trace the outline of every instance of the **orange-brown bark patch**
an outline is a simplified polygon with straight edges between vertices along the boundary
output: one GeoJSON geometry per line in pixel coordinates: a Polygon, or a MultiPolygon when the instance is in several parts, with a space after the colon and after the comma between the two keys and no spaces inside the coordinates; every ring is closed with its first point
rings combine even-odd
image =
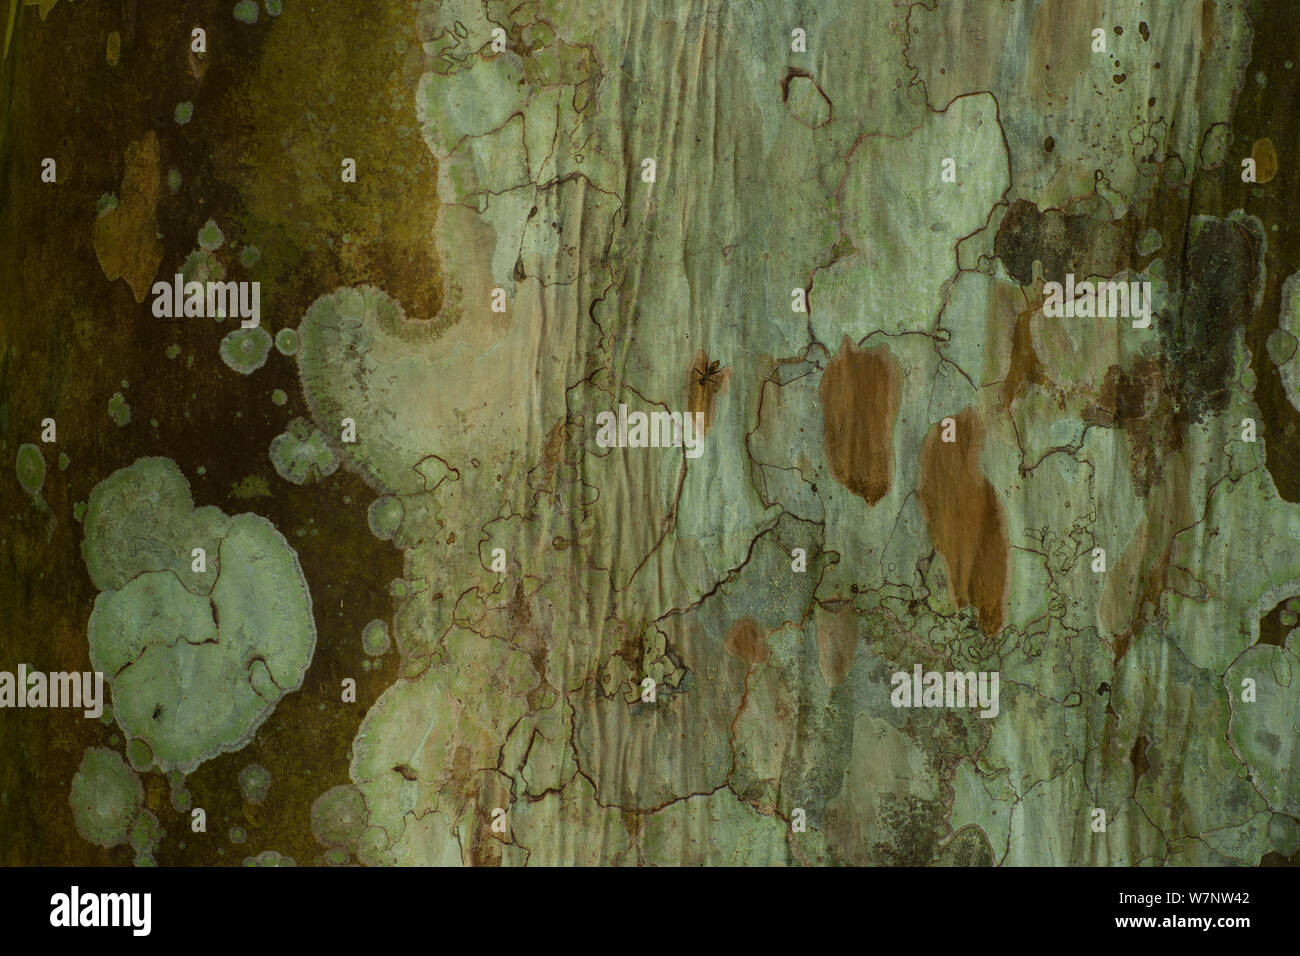
{"type": "Polygon", "coordinates": [[[873,505],[890,492],[894,468],[893,432],[899,406],[900,374],[893,356],[885,345],[865,350],[859,349],[846,335],[839,351],[829,363],[822,377],[820,389],[824,423],[824,446],[832,475],[844,487],[873,505]]]}
{"type": "Polygon", "coordinates": [[[920,459],[919,499],[931,538],[947,564],[950,595],[958,607],[975,606],[984,634],[998,634],[1005,620],[1005,603],[1008,580],[1009,545],[1005,515],[1001,501],[979,467],[985,429],[971,406],[956,416],[956,440],[950,443],[942,442],[943,422],[932,427],[924,442],[920,459]]]}

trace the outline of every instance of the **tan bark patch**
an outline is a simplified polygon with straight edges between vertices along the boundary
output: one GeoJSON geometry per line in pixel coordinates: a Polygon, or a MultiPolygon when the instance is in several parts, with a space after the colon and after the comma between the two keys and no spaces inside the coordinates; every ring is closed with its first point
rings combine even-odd
{"type": "Polygon", "coordinates": [[[163,250],[157,236],[156,206],[160,188],[160,156],[157,135],[152,130],[141,139],[131,143],[126,149],[122,193],[117,207],[96,219],[93,230],[93,244],[102,269],[110,281],[125,277],[137,302],[143,302],[162,258],[163,250]]]}

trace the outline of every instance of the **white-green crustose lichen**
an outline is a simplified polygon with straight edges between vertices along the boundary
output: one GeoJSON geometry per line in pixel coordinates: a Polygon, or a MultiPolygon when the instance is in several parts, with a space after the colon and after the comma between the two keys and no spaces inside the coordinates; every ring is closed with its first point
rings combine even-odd
{"type": "Polygon", "coordinates": [[[194,508],[187,480],[169,458],[143,458],[103,479],[92,491],[85,519],[84,560],[93,582],[101,590],[89,621],[90,661],[112,686],[113,718],[131,742],[133,760],[188,773],[210,757],[242,748],[284,695],[298,688],[314,653],[316,634],[309,592],[294,550],[268,520],[253,514],[228,516],[215,507],[194,508]]]}
{"type": "Polygon", "coordinates": [[[259,326],[252,328],[239,328],[226,335],[220,344],[220,356],[227,366],[243,375],[247,375],[261,368],[266,362],[272,343],[272,338],[266,330],[259,326]]]}
{"type": "Polygon", "coordinates": [[[107,748],[93,747],[85,751],[79,768],[72,782],[70,800],[78,832],[88,841],[102,847],[113,847],[126,843],[143,805],[144,792],[140,779],[117,753],[107,748]]]}
{"type": "Polygon", "coordinates": [[[295,418],[289,425],[286,431],[273,439],[270,448],[270,455],[273,466],[281,477],[295,484],[305,484],[318,478],[329,477],[338,467],[340,461],[323,434],[303,418],[295,418]]]}
{"type": "Polygon", "coordinates": [[[260,804],[267,798],[271,784],[271,774],[267,769],[259,764],[254,763],[247,766],[241,771],[238,780],[241,793],[245,800],[254,804],[260,804]]]}

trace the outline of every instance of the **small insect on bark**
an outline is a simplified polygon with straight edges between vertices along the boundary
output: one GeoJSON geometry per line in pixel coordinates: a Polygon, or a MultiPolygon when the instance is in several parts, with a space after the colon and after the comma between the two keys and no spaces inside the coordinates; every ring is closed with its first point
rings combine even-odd
{"type": "Polygon", "coordinates": [[[703,387],[711,382],[714,376],[718,374],[720,370],[720,361],[716,360],[708,364],[706,368],[696,368],[694,370],[699,377],[698,381],[698,385],[703,387]]]}

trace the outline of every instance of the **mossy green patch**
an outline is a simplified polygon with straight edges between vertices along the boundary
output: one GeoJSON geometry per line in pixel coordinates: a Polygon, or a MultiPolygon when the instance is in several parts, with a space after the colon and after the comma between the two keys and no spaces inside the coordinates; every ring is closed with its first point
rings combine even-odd
{"type": "Polygon", "coordinates": [[[212,252],[220,248],[224,243],[225,237],[223,232],[214,220],[209,219],[199,231],[197,237],[197,242],[202,250],[212,252]]]}
{"type": "Polygon", "coordinates": [[[250,475],[233,484],[231,488],[232,497],[242,500],[246,500],[263,497],[270,497],[271,493],[266,478],[260,475],[250,475]]]}
{"type": "Polygon", "coordinates": [[[110,399],[108,403],[108,415],[120,428],[130,423],[131,417],[131,409],[121,392],[116,392],[110,399]]]}
{"type": "Polygon", "coordinates": [[[22,488],[30,495],[38,495],[43,485],[46,472],[46,465],[43,454],[37,445],[30,443],[25,443],[19,446],[16,463],[17,477],[22,488]]]}

